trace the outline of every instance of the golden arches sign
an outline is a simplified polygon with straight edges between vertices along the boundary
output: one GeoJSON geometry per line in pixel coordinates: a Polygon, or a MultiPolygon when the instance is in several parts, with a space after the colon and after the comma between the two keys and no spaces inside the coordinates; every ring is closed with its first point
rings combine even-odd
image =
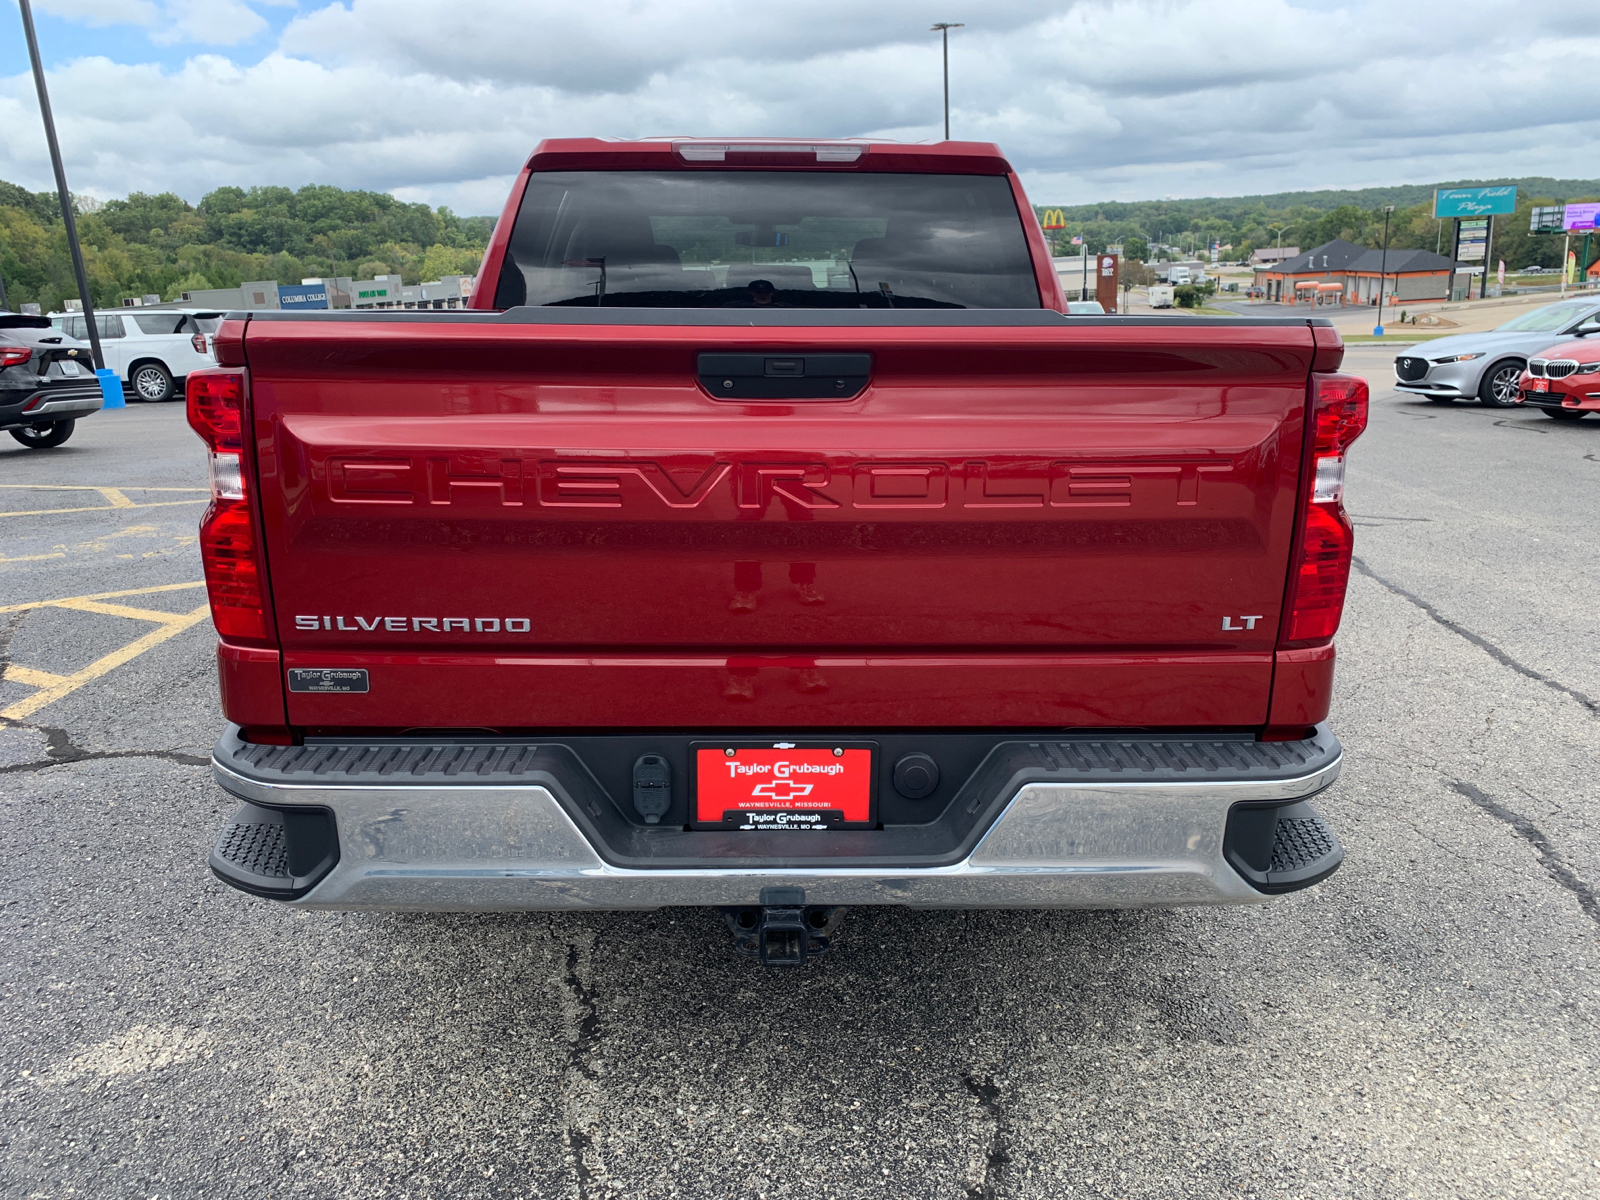
{"type": "Polygon", "coordinates": [[[1041,218],[1042,229],[1049,230],[1065,229],[1066,225],[1063,210],[1057,208],[1045,210],[1041,218]]]}

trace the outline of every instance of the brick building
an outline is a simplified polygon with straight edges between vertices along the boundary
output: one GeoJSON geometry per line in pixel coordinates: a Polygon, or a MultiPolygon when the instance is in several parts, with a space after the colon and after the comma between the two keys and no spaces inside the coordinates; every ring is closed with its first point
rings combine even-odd
{"type": "Polygon", "coordinates": [[[1398,302],[1447,299],[1452,264],[1449,258],[1425,250],[1390,248],[1385,263],[1383,252],[1336,239],[1278,264],[1259,264],[1255,270],[1255,286],[1262,289],[1266,300],[1287,303],[1375,304],[1379,291],[1380,273],[1388,279],[1383,292],[1398,302]]]}

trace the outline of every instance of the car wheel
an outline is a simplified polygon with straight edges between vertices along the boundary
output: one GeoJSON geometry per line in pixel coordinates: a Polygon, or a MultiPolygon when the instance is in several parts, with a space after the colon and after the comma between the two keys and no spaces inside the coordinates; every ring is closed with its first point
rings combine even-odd
{"type": "Polygon", "coordinates": [[[1579,420],[1586,416],[1588,410],[1559,408],[1545,408],[1541,410],[1548,416],[1557,420],[1570,421],[1579,420]]]}
{"type": "Polygon", "coordinates": [[[43,449],[56,447],[68,440],[76,427],[73,419],[13,428],[9,431],[14,439],[30,449],[43,449]]]}
{"type": "Polygon", "coordinates": [[[133,370],[130,381],[137,396],[142,400],[153,402],[167,401],[174,395],[174,381],[172,376],[162,364],[152,362],[141,364],[133,370]]]}
{"type": "Polygon", "coordinates": [[[1491,407],[1508,407],[1517,403],[1519,398],[1519,380],[1525,364],[1518,360],[1506,360],[1491,365],[1485,372],[1480,382],[1478,393],[1480,401],[1483,405],[1491,407]]]}

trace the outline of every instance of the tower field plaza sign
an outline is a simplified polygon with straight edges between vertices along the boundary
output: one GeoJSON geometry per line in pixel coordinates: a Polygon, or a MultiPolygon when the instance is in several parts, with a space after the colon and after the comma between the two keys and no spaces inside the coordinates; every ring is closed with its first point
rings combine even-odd
{"type": "Polygon", "coordinates": [[[1475,218],[1514,213],[1516,206],[1516,187],[1511,185],[1490,187],[1449,189],[1436,189],[1433,215],[1437,218],[1475,218]]]}

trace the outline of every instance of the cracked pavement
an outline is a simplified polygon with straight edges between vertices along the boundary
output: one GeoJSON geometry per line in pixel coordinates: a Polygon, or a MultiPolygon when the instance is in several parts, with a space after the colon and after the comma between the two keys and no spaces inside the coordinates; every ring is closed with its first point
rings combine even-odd
{"type": "MultiPolygon", "coordinates": [[[[459,916],[296,912],[225,889],[203,867],[215,833],[232,808],[203,765],[219,726],[208,623],[181,632],[1,731],[0,1194],[33,1197],[1093,1197],[1578,1197],[1600,1193],[1600,829],[1595,817],[1600,683],[1600,420],[1561,425],[1536,413],[1417,403],[1387,389],[1389,349],[1354,349],[1346,363],[1375,382],[1372,426],[1351,454],[1349,493],[1362,567],[1351,579],[1333,723],[1347,750],[1343,779],[1317,802],[1347,846],[1348,862],[1327,884],[1259,908],[1105,913],[852,911],[826,960],[797,973],[766,972],[737,956],[714,911],[459,916]]],[[[198,504],[0,519],[0,605],[199,580],[192,535],[198,504]]],[[[138,405],[91,419],[57,452],[0,448],[6,483],[136,488],[205,486],[204,461],[178,405],[138,405]]],[[[129,635],[106,615],[38,609],[5,617],[6,658],[39,671],[75,672],[129,635]]],[[[195,592],[142,596],[138,605],[186,612],[195,592]]]]}

